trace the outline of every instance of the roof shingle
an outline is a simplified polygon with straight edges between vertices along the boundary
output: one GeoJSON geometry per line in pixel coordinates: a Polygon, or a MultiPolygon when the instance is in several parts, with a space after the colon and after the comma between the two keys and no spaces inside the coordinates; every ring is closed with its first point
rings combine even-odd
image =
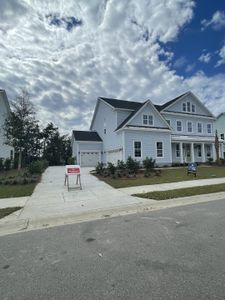
{"type": "Polygon", "coordinates": [[[73,134],[76,141],[91,141],[102,142],[102,140],[96,131],[83,131],[73,130],[73,134]]]}

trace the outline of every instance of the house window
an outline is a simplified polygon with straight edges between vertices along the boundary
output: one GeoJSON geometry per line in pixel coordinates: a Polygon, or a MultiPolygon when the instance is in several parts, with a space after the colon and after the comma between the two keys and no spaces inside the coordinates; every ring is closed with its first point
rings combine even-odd
{"type": "Polygon", "coordinates": [[[212,125],[211,124],[207,124],[207,133],[212,133],[212,125]]]}
{"type": "Polygon", "coordinates": [[[176,157],[180,157],[180,144],[176,144],[176,157]]]}
{"type": "Polygon", "coordinates": [[[192,104],[192,112],[195,113],[195,106],[196,105],[192,104]]]}
{"type": "Polygon", "coordinates": [[[187,102],[187,112],[190,112],[191,110],[191,103],[189,102],[187,102]]]}
{"type": "Polygon", "coordinates": [[[158,142],[156,143],[157,151],[157,157],[163,157],[163,143],[162,142],[158,142]]]}
{"type": "Polygon", "coordinates": [[[223,141],[224,140],[224,133],[220,135],[220,137],[223,141]]]}
{"type": "Polygon", "coordinates": [[[201,157],[202,156],[201,145],[197,145],[197,153],[198,157],[201,157]]]}
{"type": "Polygon", "coordinates": [[[182,130],[182,122],[181,121],[177,121],[177,131],[181,132],[182,130]]]}
{"type": "Polygon", "coordinates": [[[188,132],[192,132],[192,122],[187,122],[187,130],[188,132]]]}
{"type": "Polygon", "coordinates": [[[104,129],[104,134],[106,134],[106,129],[104,129]]]}
{"type": "Polygon", "coordinates": [[[183,111],[186,112],[186,103],[183,103],[182,108],[183,111]]]}
{"type": "Polygon", "coordinates": [[[153,116],[151,115],[143,115],[143,124],[146,125],[153,125],[153,116]]]}
{"type": "Polygon", "coordinates": [[[198,133],[202,133],[202,123],[198,123],[197,126],[198,133]]]}
{"type": "Polygon", "coordinates": [[[141,156],[141,142],[139,141],[134,141],[134,157],[136,158],[140,158],[141,156]]]}

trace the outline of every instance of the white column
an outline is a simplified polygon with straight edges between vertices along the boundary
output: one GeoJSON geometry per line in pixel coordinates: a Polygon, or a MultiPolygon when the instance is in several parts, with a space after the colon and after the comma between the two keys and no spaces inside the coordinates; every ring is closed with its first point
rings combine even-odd
{"type": "Polygon", "coordinates": [[[191,162],[194,162],[194,143],[191,143],[191,162]]]}
{"type": "Polygon", "coordinates": [[[206,162],[205,151],[205,144],[203,143],[202,142],[201,147],[202,161],[202,162],[206,162]]]}
{"type": "Polygon", "coordinates": [[[183,157],[183,143],[181,142],[179,143],[180,151],[180,161],[183,165],[184,160],[183,157]]]}
{"type": "Polygon", "coordinates": [[[212,150],[212,157],[215,162],[216,160],[216,154],[215,143],[213,143],[211,144],[212,150]]]}

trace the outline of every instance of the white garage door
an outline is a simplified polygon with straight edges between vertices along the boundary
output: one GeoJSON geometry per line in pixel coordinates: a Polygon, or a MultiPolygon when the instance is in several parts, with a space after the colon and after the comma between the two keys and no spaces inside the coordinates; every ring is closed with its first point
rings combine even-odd
{"type": "Polygon", "coordinates": [[[107,162],[110,162],[116,165],[117,165],[118,160],[122,160],[122,150],[117,150],[119,151],[115,151],[109,152],[107,154],[107,162]]]}
{"type": "Polygon", "coordinates": [[[81,152],[81,160],[80,162],[81,166],[96,166],[99,161],[99,152],[81,152]]]}

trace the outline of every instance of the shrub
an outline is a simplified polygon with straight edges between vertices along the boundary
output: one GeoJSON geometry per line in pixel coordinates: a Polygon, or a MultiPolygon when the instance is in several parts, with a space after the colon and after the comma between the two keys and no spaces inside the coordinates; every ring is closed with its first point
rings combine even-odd
{"type": "Polygon", "coordinates": [[[47,168],[48,164],[49,163],[45,160],[36,160],[38,161],[34,161],[28,166],[28,170],[30,174],[40,174],[47,168]]]}
{"type": "Polygon", "coordinates": [[[114,175],[116,170],[116,168],[113,163],[109,162],[107,164],[107,170],[109,171],[110,175],[114,175]]]}
{"type": "Polygon", "coordinates": [[[96,170],[96,173],[102,175],[103,173],[104,166],[102,162],[100,163],[99,161],[98,163],[95,170],[96,170]]]}
{"type": "Polygon", "coordinates": [[[144,159],[143,161],[143,165],[146,171],[149,172],[153,170],[155,166],[155,160],[151,158],[146,157],[145,161],[144,159]]]}
{"type": "Polygon", "coordinates": [[[213,158],[209,157],[207,161],[209,165],[212,165],[213,161],[213,158]]]}
{"type": "Polygon", "coordinates": [[[5,170],[9,170],[11,166],[11,160],[8,158],[6,158],[4,162],[4,168],[5,170]]]}
{"type": "Polygon", "coordinates": [[[126,169],[126,163],[125,165],[124,161],[118,160],[117,165],[117,167],[120,171],[121,169],[121,171],[126,169]]]}
{"type": "Polygon", "coordinates": [[[76,164],[76,157],[70,157],[67,159],[67,163],[68,165],[72,165],[76,164]]]}
{"type": "Polygon", "coordinates": [[[129,156],[126,162],[126,167],[130,173],[136,174],[140,167],[140,163],[132,158],[133,157],[129,156]]]}

